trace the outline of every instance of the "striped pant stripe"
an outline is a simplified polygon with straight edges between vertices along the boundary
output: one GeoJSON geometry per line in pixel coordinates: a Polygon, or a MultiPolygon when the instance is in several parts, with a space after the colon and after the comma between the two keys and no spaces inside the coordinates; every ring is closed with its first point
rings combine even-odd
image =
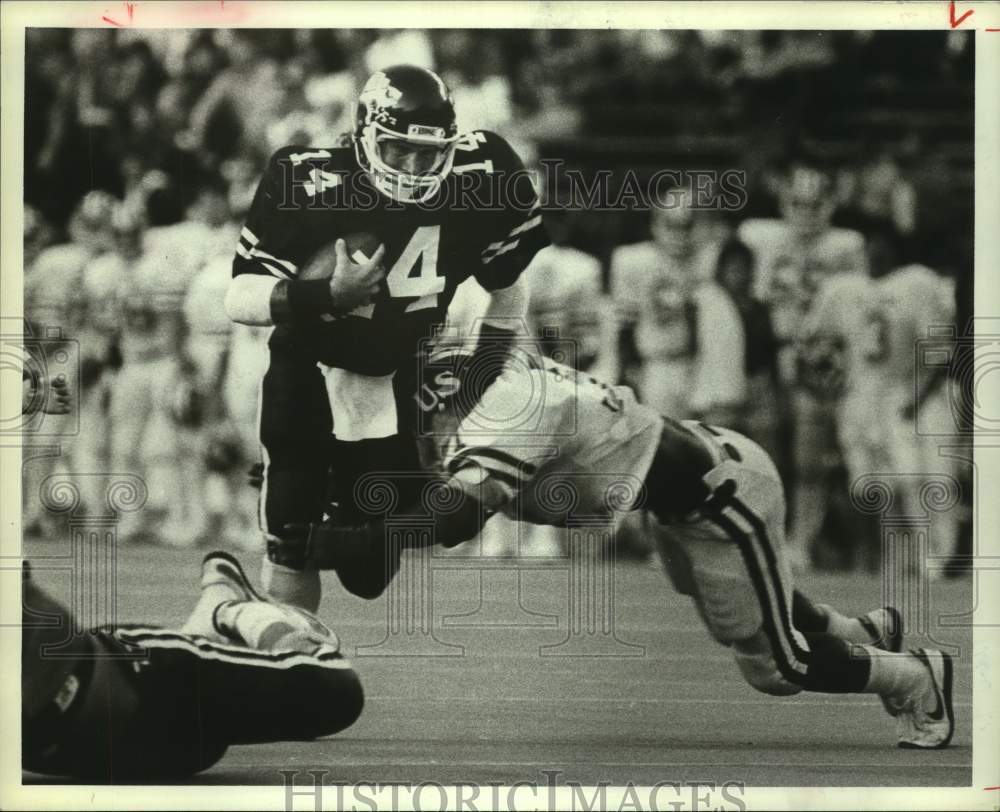
{"type": "Polygon", "coordinates": [[[809,651],[801,647],[793,631],[791,620],[791,608],[788,603],[777,560],[777,554],[763,519],[738,498],[733,498],[731,504],[733,509],[740,513],[753,528],[754,536],[763,552],[771,582],[774,586],[778,603],[779,615],[782,621],[785,633],[790,641],[797,658],[804,662],[808,662],[810,658],[809,651]]]}
{"type": "Polygon", "coordinates": [[[778,598],[781,592],[781,583],[771,575],[761,552],[751,536],[756,536],[756,529],[751,525],[747,530],[740,524],[746,521],[735,510],[727,509],[722,512],[707,517],[737,543],[742,554],[761,609],[764,629],[770,643],[775,661],[782,675],[789,681],[797,684],[801,683],[808,666],[808,654],[798,646],[780,609],[781,602],[778,598]],[[800,655],[805,654],[805,663],[800,655]]]}
{"type": "Polygon", "coordinates": [[[116,636],[124,643],[150,649],[163,649],[187,651],[203,659],[250,666],[285,670],[301,665],[307,665],[338,670],[352,668],[351,664],[332,648],[312,654],[296,651],[271,652],[254,650],[243,647],[219,644],[205,639],[170,630],[151,628],[133,628],[117,631],[116,636]]]}

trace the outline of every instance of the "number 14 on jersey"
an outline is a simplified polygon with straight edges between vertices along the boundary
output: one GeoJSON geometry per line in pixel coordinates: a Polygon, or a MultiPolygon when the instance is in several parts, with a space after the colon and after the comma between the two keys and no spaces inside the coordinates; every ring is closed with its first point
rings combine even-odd
{"type": "MultiPolygon", "coordinates": [[[[440,236],[440,225],[418,227],[386,275],[385,280],[390,298],[415,298],[413,302],[407,305],[404,312],[408,313],[438,306],[438,295],[444,292],[446,285],[446,277],[438,275],[438,259],[440,236]]],[[[357,309],[351,314],[369,318],[373,317],[374,305],[368,305],[357,309]]],[[[354,261],[363,261],[368,258],[356,251],[354,261]]]]}

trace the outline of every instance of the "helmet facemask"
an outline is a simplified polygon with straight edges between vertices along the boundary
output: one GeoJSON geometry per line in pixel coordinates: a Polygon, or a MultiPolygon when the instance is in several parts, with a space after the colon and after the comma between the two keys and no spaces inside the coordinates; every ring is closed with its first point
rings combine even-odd
{"type": "Polygon", "coordinates": [[[361,129],[360,135],[354,143],[359,163],[368,173],[376,187],[395,201],[405,203],[422,203],[435,195],[452,168],[458,135],[447,136],[443,128],[411,124],[406,135],[387,128],[377,121],[372,121],[361,129]]]}

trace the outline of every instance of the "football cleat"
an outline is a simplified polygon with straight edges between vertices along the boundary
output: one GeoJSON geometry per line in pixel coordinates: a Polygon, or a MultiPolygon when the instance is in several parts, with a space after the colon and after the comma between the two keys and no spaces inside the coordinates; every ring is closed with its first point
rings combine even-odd
{"type": "Polygon", "coordinates": [[[203,592],[207,587],[219,584],[227,585],[234,593],[234,600],[248,600],[265,601],[266,599],[255,590],[238,560],[228,553],[221,551],[207,553],[203,560],[201,586],[203,592]]]}
{"type": "Polygon", "coordinates": [[[231,637],[217,626],[215,619],[218,608],[223,604],[233,601],[265,601],[253,587],[237,559],[225,552],[217,551],[206,554],[202,563],[202,573],[200,583],[201,595],[190,616],[182,628],[183,632],[204,637],[215,642],[230,642],[231,637]]]}
{"type": "Polygon", "coordinates": [[[295,606],[271,600],[255,590],[238,560],[230,554],[221,551],[207,554],[203,562],[202,589],[221,584],[233,592],[233,597],[218,602],[212,611],[212,629],[228,641],[240,643],[244,642],[237,630],[219,622],[219,608],[232,602],[247,601],[265,603],[273,607],[275,612],[283,615],[290,632],[279,644],[279,648],[291,648],[313,654],[321,648],[325,650],[339,650],[340,643],[335,633],[310,612],[295,606]]]}
{"type": "Polygon", "coordinates": [[[951,656],[933,649],[916,649],[911,652],[927,669],[930,682],[929,688],[919,692],[894,709],[897,722],[898,747],[908,749],[941,749],[947,747],[954,733],[954,715],[952,698],[953,682],[953,662],[951,656]]]}
{"type": "Polygon", "coordinates": [[[336,634],[313,615],[305,610],[287,605],[280,605],[280,609],[286,613],[289,625],[288,631],[275,641],[274,648],[278,650],[294,650],[313,655],[338,652],[340,648],[340,641],[336,634]]]}

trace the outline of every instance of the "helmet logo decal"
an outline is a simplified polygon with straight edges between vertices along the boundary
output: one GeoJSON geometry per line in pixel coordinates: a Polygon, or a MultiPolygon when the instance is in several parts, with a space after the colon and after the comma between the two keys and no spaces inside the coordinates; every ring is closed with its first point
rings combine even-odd
{"type": "Polygon", "coordinates": [[[402,97],[402,92],[393,86],[388,76],[380,71],[373,74],[365,85],[359,97],[359,101],[366,107],[368,122],[377,121],[384,123],[395,124],[397,120],[391,114],[387,108],[399,101],[402,97]]]}

